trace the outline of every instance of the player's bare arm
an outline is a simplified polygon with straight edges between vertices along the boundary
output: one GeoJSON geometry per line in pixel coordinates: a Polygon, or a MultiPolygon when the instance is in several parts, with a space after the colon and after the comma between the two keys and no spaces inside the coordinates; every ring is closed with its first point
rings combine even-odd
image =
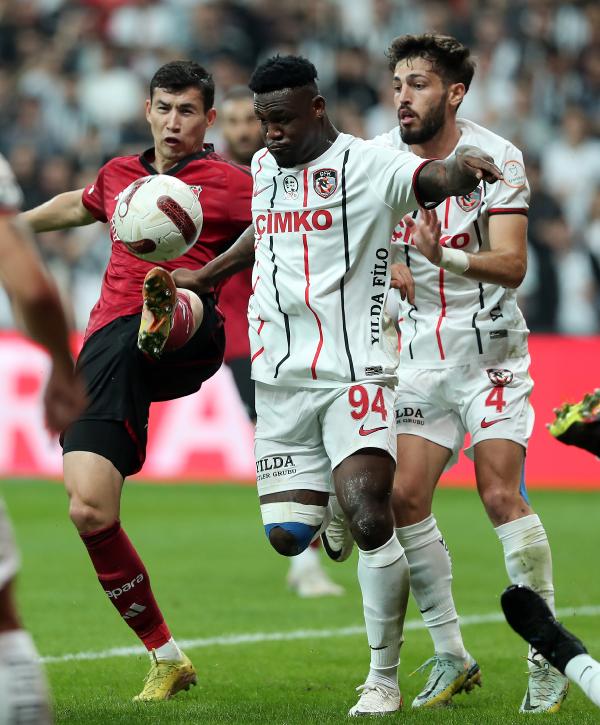
{"type": "Polygon", "coordinates": [[[200,295],[213,289],[220,282],[230,277],[241,270],[251,267],[254,263],[255,247],[255,235],[254,226],[250,225],[229,249],[209,262],[201,270],[178,269],[173,274],[173,278],[178,288],[188,289],[200,295]]]}
{"type": "Polygon", "coordinates": [[[494,163],[492,157],[487,154],[477,147],[469,145],[463,145],[458,147],[454,155],[444,160],[436,160],[426,165],[419,174],[417,184],[419,194],[425,201],[438,202],[450,196],[466,195],[475,189],[481,180],[491,184],[496,182],[502,178],[502,172],[494,163]]]}
{"type": "MultiPolygon", "coordinates": [[[[509,288],[517,288],[523,280],[527,267],[527,252],[526,239],[527,217],[521,214],[491,215],[489,222],[489,232],[490,250],[471,254],[460,250],[446,249],[440,245],[441,225],[434,211],[422,210],[417,222],[408,214],[403,221],[412,232],[416,247],[432,263],[475,280],[503,286],[509,288]],[[465,269],[453,268],[453,264],[460,265],[462,259],[465,269]],[[457,256],[461,259],[454,260],[451,255],[457,256]]],[[[403,270],[404,265],[392,265],[392,286],[402,290],[403,270]]]]}
{"type": "Polygon", "coordinates": [[[19,224],[14,216],[0,216],[0,282],[9,295],[17,319],[31,338],[48,350],[52,360],[52,368],[44,396],[46,422],[50,430],[59,432],[72,422],[84,409],[85,397],[81,383],[74,375],[73,362],[69,348],[67,324],[57,289],[45,271],[36,253],[25,225],[19,224]]]}
{"type": "Polygon", "coordinates": [[[83,204],[82,200],[83,188],[59,194],[48,201],[20,215],[29,225],[33,231],[38,232],[50,231],[87,225],[97,221],[83,204]]]}

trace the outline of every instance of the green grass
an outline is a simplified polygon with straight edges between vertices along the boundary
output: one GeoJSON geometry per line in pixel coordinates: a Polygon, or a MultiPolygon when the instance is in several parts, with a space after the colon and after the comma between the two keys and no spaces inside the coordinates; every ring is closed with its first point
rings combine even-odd
{"type": "MultiPolygon", "coordinates": [[[[206,638],[230,634],[338,628],[362,624],[361,602],[356,579],[356,558],[344,565],[327,564],[333,577],[347,588],[346,597],[303,601],[285,589],[286,562],[270,550],[263,533],[254,489],[234,486],[151,486],[131,483],[125,490],[122,515],[123,524],[147,565],[159,603],[176,638],[206,638]]],[[[148,666],[145,655],[90,661],[59,662],[47,665],[59,723],[266,723],[273,725],[288,723],[344,723],[348,707],[355,703],[354,687],[363,681],[368,665],[368,649],[364,635],[203,647],[187,650],[199,671],[199,685],[171,702],[143,707],[129,701],[139,689],[148,666]]],[[[101,592],[85,551],[66,515],[66,496],[59,485],[10,481],[2,487],[13,519],[24,560],[18,595],[22,612],[43,656],[135,645],[137,641],[101,592]]],[[[420,723],[482,724],[523,722],[517,711],[526,686],[525,646],[504,623],[466,626],[463,631],[466,644],[482,666],[484,686],[473,695],[457,697],[454,707],[438,712],[412,712],[409,707],[390,720],[420,723]]],[[[462,615],[498,612],[498,596],[507,583],[499,544],[474,491],[440,490],[435,512],[454,558],[455,599],[462,615]]],[[[600,582],[597,553],[600,549],[600,498],[594,493],[537,492],[532,502],[544,521],[553,547],[557,600],[560,607],[600,603],[600,582]]],[[[432,653],[427,632],[407,631],[401,666],[401,688],[408,705],[424,683],[423,675],[407,676],[432,653]]],[[[555,722],[576,724],[600,722],[598,713],[575,686],[555,722]]],[[[600,617],[565,618],[593,651],[600,654],[600,617]]],[[[411,602],[408,620],[419,618],[411,602]]]]}

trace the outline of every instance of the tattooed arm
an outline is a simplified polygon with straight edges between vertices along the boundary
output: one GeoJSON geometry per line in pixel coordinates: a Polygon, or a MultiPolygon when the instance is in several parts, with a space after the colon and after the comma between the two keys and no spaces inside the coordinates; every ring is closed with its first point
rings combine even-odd
{"type": "Polygon", "coordinates": [[[475,146],[464,145],[458,147],[454,155],[444,160],[435,160],[423,167],[419,174],[417,181],[417,191],[420,199],[426,202],[439,202],[450,196],[458,196],[467,194],[474,190],[482,179],[487,183],[494,183],[502,178],[502,172],[494,163],[492,157],[475,146]]]}

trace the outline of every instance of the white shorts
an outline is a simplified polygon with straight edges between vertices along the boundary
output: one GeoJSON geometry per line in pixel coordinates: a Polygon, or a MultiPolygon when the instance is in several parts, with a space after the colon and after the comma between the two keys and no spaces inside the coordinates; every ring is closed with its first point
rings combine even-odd
{"type": "Polygon", "coordinates": [[[534,414],[529,398],[534,384],[529,374],[530,357],[526,356],[493,365],[468,365],[439,369],[425,369],[405,368],[399,370],[399,383],[396,390],[396,433],[418,435],[449,449],[453,454],[446,468],[454,464],[463,445],[466,433],[471,434],[470,447],[464,451],[472,459],[474,445],[486,439],[506,439],[514,441],[526,448],[534,424],[534,414]]]}
{"type": "Polygon", "coordinates": [[[8,582],[16,575],[19,567],[19,558],[8,515],[1,500],[0,501],[0,589],[3,589],[8,582]]]}
{"type": "Polygon", "coordinates": [[[373,383],[348,384],[332,388],[307,388],[295,389],[256,382],[257,425],[255,435],[255,451],[258,491],[259,495],[290,490],[307,489],[333,493],[331,471],[346,458],[357,451],[366,448],[384,449],[396,460],[396,450],[393,388],[373,383]]]}

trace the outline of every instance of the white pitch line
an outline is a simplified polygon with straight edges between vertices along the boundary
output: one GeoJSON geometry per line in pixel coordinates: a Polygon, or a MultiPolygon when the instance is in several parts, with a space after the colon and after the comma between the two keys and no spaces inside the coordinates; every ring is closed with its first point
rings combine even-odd
{"type": "MultiPolygon", "coordinates": [[[[307,629],[282,632],[263,632],[228,635],[214,637],[178,640],[179,646],[185,650],[204,648],[214,646],[230,646],[278,641],[288,641],[310,639],[320,639],[361,635],[365,633],[365,626],[351,626],[337,629],[307,629]]],[[[99,651],[78,652],[61,655],[42,657],[42,663],[49,664],[75,661],[98,660],[119,657],[137,656],[146,653],[146,649],[140,645],[133,647],[120,647],[99,651]]],[[[468,626],[504,622],[504,615],[499,611],[483,614],[467,615],[459,618],[461,626],[468,626]]],[[[587,605],[579,607],[558,609],[557,616],[562,617],[587,617],[600,616],[600,605],[587,605]]],[[[405,622],[404,631],[425,629],[425,625],[422,619],[413,619],[405,622]]]]}

